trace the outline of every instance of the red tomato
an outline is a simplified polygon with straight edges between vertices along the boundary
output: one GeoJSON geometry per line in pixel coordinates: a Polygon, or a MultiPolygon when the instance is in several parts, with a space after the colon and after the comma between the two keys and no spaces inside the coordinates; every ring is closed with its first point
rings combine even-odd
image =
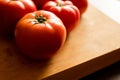
{"type": "Polygon", "coordinates": [[[81,15],[87,10],[88,4],[88,0],[71,0],[75,6],[77,6],[80,11],[81,15]]]}
{"type": "Polygon", "coordinates": [[[64,43],[66,39],[66,30],[64,25],[60,19],[54,14],[48,11],[42,10],[38,10],[40,11],[34,11],[36,12],[26,14],[17,24],[16,28],[15,29],[15,35],[16,43],[19,48],[24,55],[32,59],[36,59],[39,60],[44,59],[48,59],[52,57],[59,49],[64,43]]]}
{"type": "MultiPolygon", "coordinates": [[[[62,0],[63,1],[71,1],[80,11],[81,15],[87,10],[88,4],[88,0],[62,0]]],[[[60,1],[61,1],[61,0],[60,0],[60,1]]]]}
{"type": "Polygon", "coordinates": [[[51,1],[49,0],[32,0],[35,4],[38,10],[42,9],[43,5],[48,1],[51,1]]]}
{"type": "Polygon", "coordinates": [[[58,0],[54,1],[49,1],[46,3],[45,4],[42,9],[45,10],[51,11],[52,12],[58,16],[63,22],[67,30],[67,32],[70,32],[76,25],[80,19],[80,13],[77,7],[73,5],[71,1],[67,1],[58,0]]]}
{"type": "Polygon", "coordinates": [[[0,15],[0,34],[5,35],[13,34],[14,33],[14,29],[16,25],[16,24],[21,17],[22,17],[27,13],[32,12],[36,10],[36,6],[34,4],[31,0],[0,0],[0,12],[1,10],[0,15]]]}

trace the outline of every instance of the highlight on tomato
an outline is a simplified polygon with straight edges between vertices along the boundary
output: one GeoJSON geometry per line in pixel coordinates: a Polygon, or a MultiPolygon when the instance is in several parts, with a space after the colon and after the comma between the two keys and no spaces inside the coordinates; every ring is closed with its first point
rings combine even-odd
{"type": "Polygon", "coordinates": [[[27,13],[32,12],[36,10],[37,10],[35,4],[34,5],[33,1],[29,0],[0,0],[0,34],[2,35],[6,35],[4,36],[8,35],[7,36],[12,34],[13,36],[14,32],[14,29],[16,25],[16,24],[20,19],[22,17],[27,13]]]}
{"type": "Polygon", "coordinates": [[[29,58],[33,59],[38,60],[50,59],[53,55],[55,55],[60,48],[64,45],[66,38],[66,33],[67,35],[66,29],[63,23],[54,13],[48,11],[42,10],[38,10],[40,11],[34,11],[36,12],[26,14],[24,17],[20,19],[20,20],[17,24],[15,30],[15,38],[16,44],[18,47],[18,48],[21,52],[21,53],[29,58]]]}
{"type": "Polygon", "coordinates": [[[49,1],[46,3],[44,5],[42,9],[45,10],[50,11],[57,15],[63,22],[66,28],[68,33],[71,32],[79,21],[80,19],[80,13],[79,9],[75,6],[73,5],[71,1],[56,0],[54,1],[49,1]]]}

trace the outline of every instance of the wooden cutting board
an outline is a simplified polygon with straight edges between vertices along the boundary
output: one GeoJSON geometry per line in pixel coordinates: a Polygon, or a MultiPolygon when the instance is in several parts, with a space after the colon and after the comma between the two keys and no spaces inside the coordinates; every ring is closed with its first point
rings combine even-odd
{"type": "Polygon", "coordinates": [[[88,75],[109,65],[118,61],[120,61],[120,25],[106,16],[98,10],[91,5],[89,4],[88,10],[86,12],[82,17],[81,21],[80,22],[76,27],[69,35],[65,44],[51,60],[47,61],[42,61],[38,62],[29,60],[24,57],[21,55],[19,53],[16,46],[15,45],[14,40],[9,39],[5,39],[1,37],[0,38],[0,80],[78,80],[78,79],[88,75]]]}

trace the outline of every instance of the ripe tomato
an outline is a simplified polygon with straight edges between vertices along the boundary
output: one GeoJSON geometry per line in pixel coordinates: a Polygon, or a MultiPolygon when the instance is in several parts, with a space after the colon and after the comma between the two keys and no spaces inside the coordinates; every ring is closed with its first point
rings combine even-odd
{"type": "Polygon", "coordinates": [[[52,12],[58,16],[63,22],[67,30],[67,32],[70,32],[76,25],[80,19],[80,13],[77,7],[73,5],[71,1],[64,1],[60,0],[56,0],[54,1],[49,1],[46,3],[45,4],[42,9],[45,10],[51,11],[52,12]]]}
{"type": "Polygon", "coordinates": [[[36,12],[26,14],[17,24],[15,30],[15,37],[16,43],[19,48],[24,55],[32,59],[37,59],[39,60],[44,59],[48,59],[52,57],[64,43],[66,39],[66,30],[64,25],[60,19],[54,14],[48,11],[42,10],[38,10],[40,11],[34,11],[36,12]]]}
{"type": "Polygon", "coordinates": [[[43,5],[48,1],[51,1],[49,0],[32,0],[35,4],[38,10],[42,9],[43,5]]]}
{"type": "Polygon", "coordinates": [[[87,10],[88,4],[88,0],[71,0],[75,6],[77,6],[80,11],[81,15],[87,10]]]}
{"type": "MultiPolygon", "coordinates": [[[[80,11],[81,15],[87,10],[88,4],[88,0],[62,0],[64,1],[71,1],[80,11]]],[[[60,0],[60,1],[61,1],[61,0],[60,0]]]]}
{"type": "Polygon", "coordinates": [[[0,15],[0,34],[5,35],[9,35],[14,33],[14,29],[16,25],[16,24],[21,17],[22,17],[27,13],[32,12],[36,10],[36,6],[34,4],[31,0],[0,0],[0,12],[1,10],[0,15]]]}

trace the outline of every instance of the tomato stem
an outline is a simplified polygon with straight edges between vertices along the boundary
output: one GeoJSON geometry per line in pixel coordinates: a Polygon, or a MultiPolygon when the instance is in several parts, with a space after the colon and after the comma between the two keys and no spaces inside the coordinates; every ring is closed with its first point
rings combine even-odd
{"type": "Polygon", "coordinates": [[[62,7],[63,5],[59,3],[55,6],[57,6],[62,7]]]}
{"type": "Polygon", "coordinates": [[[36,16],[36,21],[37,19],[36,23],[45,23],[46,19],[43,15],[39,15],[41,16],[36,16]]]}

